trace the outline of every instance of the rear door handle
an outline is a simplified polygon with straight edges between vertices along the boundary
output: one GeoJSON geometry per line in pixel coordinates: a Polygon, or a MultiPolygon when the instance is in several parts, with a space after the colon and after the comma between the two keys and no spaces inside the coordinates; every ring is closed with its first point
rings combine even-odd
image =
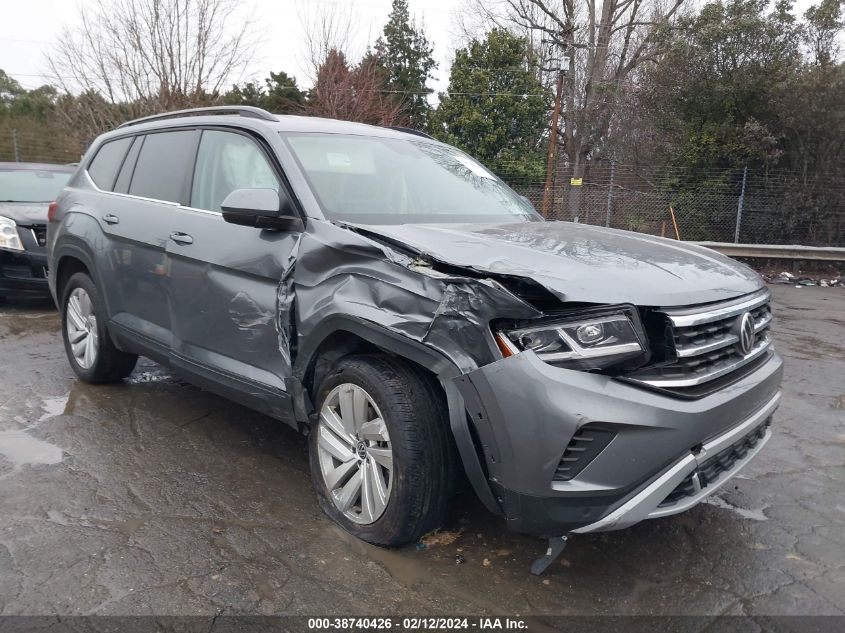
{"type": "Polygon", "coordinates": [[[103,216],[103,221],[111,225],[118,224],[120,219],[116,216],[112,214],[107,214],[103,216]]]}
{"type": "Polygon", "coordinates": [[[174,232],[170,234],[170,239],[177,243],[182,244],[193,244],[193,239],[190,235],[180,232],[174,232]]]}

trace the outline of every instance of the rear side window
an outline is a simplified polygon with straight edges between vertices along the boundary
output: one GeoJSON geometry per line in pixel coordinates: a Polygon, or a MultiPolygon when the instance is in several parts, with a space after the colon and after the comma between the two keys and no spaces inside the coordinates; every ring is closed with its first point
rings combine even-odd
{"type": "Polygon", "coordinates": [[[98,188],[108,191],[112,191],[117,174],[120,169],[129,146],[133,139],[128,137],[104,143],[99,150],[87,169],[89,175],[98,188]]]}
{"type": "Polygon", "coordinates": [[[145,138],[136,163],[128,194],[159,200],[180,203],[186,194],[186,176],[193,161],[197,131],[189,130],[148,134],[145,138]]]}

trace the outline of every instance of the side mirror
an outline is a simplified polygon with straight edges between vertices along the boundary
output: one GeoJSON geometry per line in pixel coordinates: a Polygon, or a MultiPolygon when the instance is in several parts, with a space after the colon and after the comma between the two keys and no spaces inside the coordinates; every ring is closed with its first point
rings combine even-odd
{"type": "Polygon", "coordinates": [[[285,229],[302,228],[303,224],[301,219],[294,209],[292,202],[285,192],[267,188],[253,188],[249,189],[237,189],[228,194],[221,205],[224,222],[264,229],[285,229]]]}

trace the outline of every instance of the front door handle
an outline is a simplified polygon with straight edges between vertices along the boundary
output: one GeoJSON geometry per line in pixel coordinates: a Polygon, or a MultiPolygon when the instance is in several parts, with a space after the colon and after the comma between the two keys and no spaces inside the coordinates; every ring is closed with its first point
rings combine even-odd
{"type": "Polygon", "coordinates": [[[190,235],[180,232],[174,232],[170,234],[170,239],[177,243],[182,244],[193,244],[193,239],[190,235]]]}
{"type": "Polygon", "coordinates": [[[119,223],[119,219],[118,217],[110,213],[103,216],[103,221],[111,225],[117,224],[119,223]]]}

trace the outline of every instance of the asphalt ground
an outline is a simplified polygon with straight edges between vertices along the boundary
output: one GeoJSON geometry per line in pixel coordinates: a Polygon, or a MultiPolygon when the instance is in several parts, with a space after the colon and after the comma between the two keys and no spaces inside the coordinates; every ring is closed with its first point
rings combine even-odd
{"type": "Polygon", "coordinates": [[[8,304],[0,309],[0,614],[214,615],[219,614],[563,614],[664,614],[843,615],[845,605],[845,290],[773,285],[776,345],[786,361],[783,403],[774,418],[774,438],[740,476],[704,504],[674,517],[649,521],[621,532],[576,536],[555,565],[542,578],[529,575],[529,563],[545,549],[540,540],[510,533],[467,492],[458,496],[449,526],[420,545],[386,551],[352,539],[320,513],[310,484],[305,439],[282,424],[189,385],[144,359],[125,384],[93,387],[77,381],[65,359],[58,316],[49,303],[8,304]]]}

